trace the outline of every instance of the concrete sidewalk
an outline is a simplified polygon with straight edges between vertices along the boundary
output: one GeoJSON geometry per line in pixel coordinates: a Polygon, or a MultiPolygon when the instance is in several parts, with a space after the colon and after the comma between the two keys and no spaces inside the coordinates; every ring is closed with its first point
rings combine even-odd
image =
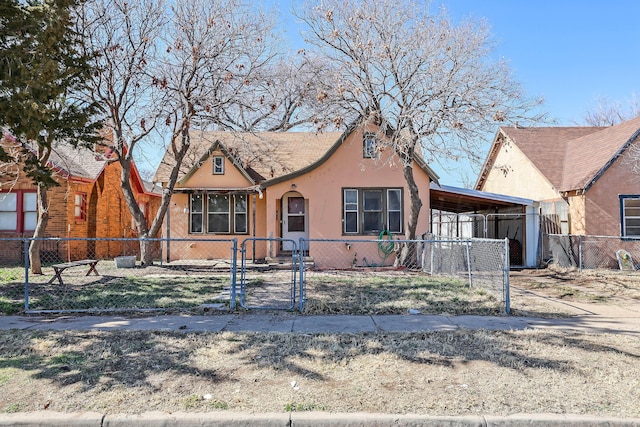
{"type": "Polygon", "coordinates": [[[28,316],[0,316],[0,330],[17,329],[44,330],[146,330],[196,332],[202,331],[319,333],[404,332],[416,332],[464,329],[507,330],[546,329],[589,333],[640,334],[640,315],[635,312],[616,312],[621,316],[615,316],[613,311],[607,315],[592,313],[563,318],[539,318],[508,316],[483,316],[469,315],[455,316],[433,315],[333,315],[308,316],[292,313],[265,313],[197,315],[164,315],[140,317],[116,316],[98,316],[68,315],[56,317],[28,316]]]}

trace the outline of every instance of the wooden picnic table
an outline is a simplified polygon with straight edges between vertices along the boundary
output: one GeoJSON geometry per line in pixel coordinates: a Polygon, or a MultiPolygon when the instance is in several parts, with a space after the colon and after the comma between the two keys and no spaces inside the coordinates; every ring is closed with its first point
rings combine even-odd
{"type": "Polygon", "coordinates": [[[49,280],[48,284],[53,283],[57,279],[60,285],[64,285],[62,274],[66,269],[79,266],[88,265],[89,269],[85,276],[91,275],[92,271],[96,275],[100,275],[97,271],[96,266],[99,260],[89,259],[85,259],[87,260],[82,260],[52,265],[55,275],[49,280]]]}

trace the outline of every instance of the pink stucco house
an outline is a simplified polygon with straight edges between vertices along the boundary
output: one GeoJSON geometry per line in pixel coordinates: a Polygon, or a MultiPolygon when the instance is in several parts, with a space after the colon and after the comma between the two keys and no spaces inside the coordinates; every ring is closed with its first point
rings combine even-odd
{"type": "Polygon", "coordinates": [[[638,239],[640,235],[640,121],[639,117],[611,127],[535,127],[531,128],[509,127],[499,128],[475,187],[479,190],[526,198],[540,202],[543,231],[547,233],[606,236],[619,236],[625,239],[638,239]]]}
{"type": "MultiPolygon", "coordinates": [[[[301,238],[318,239],[376,239],[382,230],[388,230],[396,236],[404,236],[409,209],[409,199],[400,163],[393,162],[389,155],[376,149],[375,128],[354,127],[343,133],[307,133],[295,132],[243,133],[192,131],[190,154],[183,167],[173,194],[163,233],[165,237],[203,239],[202,245],[197,243],[169,255],[169,259],[202,257],[205,252],[211,257],[215,251],[213,246],[203,251],[207,244],[204,240],[214,238],[238,238],[239,243],[250,238],[285,239],[268,241],[255,246],[258,258],[274,257],[292,250],[292,242],[301,238]]],[[[418,226],[418,233],[429,232],[429,182],[437,180],[437,176],[420,157],[415,157],[413,170],[423,204],[418,226]]],[[[166,155],[157,171],[155,181],[165,184],[169,175],[170,155],[166,155]]],[[[344,244],[338,247],[345,254],[334,254],[349,260],[348,248],[344,244]]],[[[305,248],[313,258],[312,248],[305,248]]]]}

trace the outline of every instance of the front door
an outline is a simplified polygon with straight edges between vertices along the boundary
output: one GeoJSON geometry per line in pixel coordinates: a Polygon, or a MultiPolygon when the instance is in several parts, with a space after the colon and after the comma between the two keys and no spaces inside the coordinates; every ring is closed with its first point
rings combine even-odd
{"type": "Polygon", "coordinates": [[[283,215],[282,230],[283,243],[282,248],[285,252],[293,250],[293,245],[291,240],[298,242],[300,238],[308,238],[308,217],[307,213],[308,209],[307,203],[304,198],[298,193],[286,193],[282,199],[282,211],[283,215]]]}

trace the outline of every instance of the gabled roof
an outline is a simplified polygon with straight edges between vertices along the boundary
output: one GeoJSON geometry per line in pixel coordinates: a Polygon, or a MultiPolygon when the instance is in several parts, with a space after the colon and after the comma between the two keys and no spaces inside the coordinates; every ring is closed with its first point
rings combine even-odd
{"type": "Polygon", "coordinates": [[[49,160],[52,166],[68,178],[73,177],[85,179],[93,181],[99,177],[109,160],[104,156],[86,148],[80,147],[74,147],[70,144],[63,142],[55,141],[52,146],[52,153],[49,160]]]}
{"type": "MultiPolygon", "coordinates": [[[[101,175],[108,163],[115,161],[115,157],[108,154],[99,153],[89,148],[81,146],[75,147],[71,144],[63,141],[54,141],[48,163],[51,167],[54,170],[65,179],[85,181],[95,181],[101,175]]],[[[151,183],[145,183],[140,176],[134,161],[131,161],[131,177],[132,183],[136,191],[154,196],[161,196],[161,190],[151,183]]],[[[2,137],[7,138],[13,138],[7,133],[3,131],[2,137]]]]}
{"type": "MultiPolygon", "coordinates": [[[[318,133],[304,132],[268,132],[252,133],[197,131],[191,133],[190,151],[184,161],[177,182],[183,182],[204,164],[213,151],[220,149],[246,177],[250,177],[254,183],[260,184],[263,188],[308,172],[325,162],[337,149],[351,133],[355,129],[352,127],[343,133],[337,132],[318,133]]],[[[167,182],[173,165],[171,154],[167,151],[157,170],[154,180],[158,182],[167,182]]],[[[436,182],[438,177],[424,162],[421,158],[416,157],[416,163],[436,182]]]]}
{"type": "Polygon", "coordinates": [[[587,190],[630,144],[637,138],[640,131],[640,117],[624,122],[618,125],[606,128],[600,131],[568,142],[562,183],[559,189],[563,191],[582,189],[587,190]]]}
{"type": "Polygon", "coordinates": [[[562,192],[574,190],[587,190],[637,135],[640,128],[640,117],[609,127],[532,127],[528,128],[508,127],[500,127],[475,187],[480,190],[489,172],[494,166],[496,155],[505,138],[515,144],[557,191],[562,192]]]}

